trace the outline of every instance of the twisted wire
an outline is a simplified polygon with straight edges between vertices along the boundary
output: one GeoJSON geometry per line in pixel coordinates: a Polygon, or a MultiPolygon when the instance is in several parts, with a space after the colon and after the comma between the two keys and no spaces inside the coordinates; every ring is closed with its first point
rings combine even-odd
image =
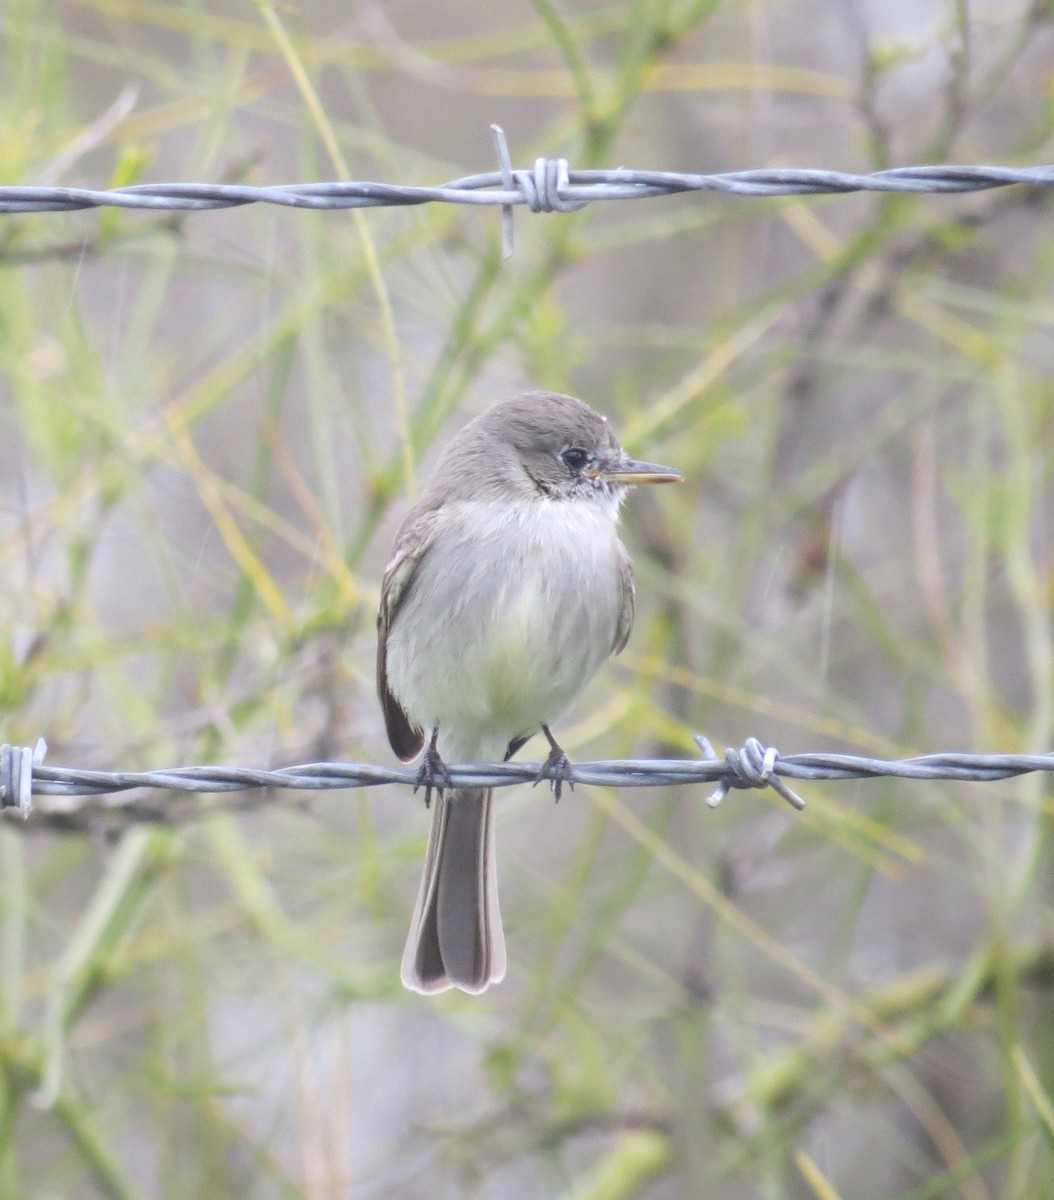
{"type": "Polygon", "coordinates": [[[513,169],[504,134],[499,126],[492,126],[500,170],[461,177],[437,186],[419,186],[366,181],[328,181],[261,186],[215,183],[145,183],[110,189],[12,185],[0,187],[0,213],[56,212],[108,207],[131,209],[189,211],[214,210],[260,203],[299,208],[342,210],[356,208],[410,206],[431,203],[500,206],[507,215],[518,205],[535,212],[570,212],[597,201],[623,201],[693,192],[717,192],[729,195],[760,197],[868,192],[887,193],[965,193],[1020,184],[1054,187],[1054,165],[1019,167],[944,164],[900,167],[862,174],[815,169],[775,168],[711,174],[642,170],[628,168],[571,170],[566,159],[537,158],[531,170],[513,169]]]}
{"type": "MultiPolygon", "coordinates": [[[[33,748],[0,747],[0,808],[10,808],[28,817],[33,807],[32,797],[48,798],[37,807],[40,815],[56,824],[82,828],[93,813],[122,812],[127,819],[166,821],[178,817],[156,801],[134,795],[144,789],[196,794],[289,790],[322,791],[399,784],[416,788],[420,781],[416,767],[386,767],[355,763],[321,762],[268,770],[247,767],[208,765],[141,771],[103,771],[42,765],[46,746],[41,738],[33,748]]],[[[718,757],[702,735],[696,737],[702,759],[606,760],[573,764],[568,782],[611,787],[655,787],[716,784],[706,802],[716,807],[732,789],[773,789],[796,810],[805,804],[786,782],[886,778],[994,782],[1033,772],[1054,772],[1054,754],[977,754],[949,752],[895,760],[829,753],[782,754],[754,738],[718,757]]],[[[554,778],[540,763],[497,763],[449,764],[451,787],[504,787],[554,778]]]]}
{"type": "Polygon", "coordinates": [[[262,186],[216,183],[153,183],[106,189],[54,186],[0,185],[0,213],[56,212],[108,207],[148,210],[191,211],[224,209],[259,203],[298,208],[342,210],[356,208],[411,206],[435,202],[487,206],[524,206],[535,212],[567,212],[597,201],[621,201],[706,191],[742,196],[761,197],[869,192],[892,193],[967,193],[1019,184],[1054,187],[1054,166],[1012,168],[978,165],[936,165],[893,168],[864,175],[816,169],[762,169],[716,174],[698,174],[627,169],[570,170],[565,160],[538,159],[533,170],[514,170],[511,187],[498,171],[464,177],[434,187],[363,181],[325,181],[262,186]]]}

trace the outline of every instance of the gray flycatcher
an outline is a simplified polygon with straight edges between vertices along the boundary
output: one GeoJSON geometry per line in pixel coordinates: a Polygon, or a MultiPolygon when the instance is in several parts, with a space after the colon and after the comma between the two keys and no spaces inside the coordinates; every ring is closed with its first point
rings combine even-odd
{"type": "Polygon", "coordinates": [[[669,467],[633,460],[624,452],[604,417],[576,398],[549,392],[532,392],[494,405],[463,427],[444,450],[421,497],[399,529],[383,582],[378,622],[377,682],[390,744],[404,762],[425,751],[418,782],[437,794],[423,877],[402,962],[401,981],[414,992],[433,993],[452,987],[477,994],[504,977],[507,959],[499,908],[490,789],[450,789],[445,762],[494,761],[512,756],[539,729],[552,746],[543,775],[553,779],[557,799],[571,766],[549,730],[610,654],[624,649],[634,618],[633,565],[616,532],[619,506],[631,484],[677,481],[681,473],[669,467]]]}

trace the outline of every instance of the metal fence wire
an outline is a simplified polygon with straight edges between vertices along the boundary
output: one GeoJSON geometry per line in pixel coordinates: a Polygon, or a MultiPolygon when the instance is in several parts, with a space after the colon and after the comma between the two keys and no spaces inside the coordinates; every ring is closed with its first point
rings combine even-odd
{"type": "MultiPolygon", "coordinates": [[[[283,790],[324,791],[398,784],[418,788],[418,769],[335,762],[314,763],[271,770],[223,766],[197,766],[135,772],[87,770],[42,766],[47,744],[40,738],[34,747],[0,746],[0,807],[28,817],[34,808],[33,797],[45,798],[37,807],[42,825],[70,829],[90,829],[95,818],[175,823],[213,810],[207,806],[170,807],[143,793],[144,789],[193,794],[262,792],[246,806],[257,807],[283,790]]],[[[705,737],[696,735],[701,759],[608,760],[573,764],[564,782],[629,788],[717,784],[705,801],[715,808],[732,789],[773,789],[796,810],[806,804],[786,781],[856,780],[882,778],[992,782],[1034,772],[1054,772],[1054,754],[992,754],[942,753],[896,760],[827,753],[803,753],[784,756],[754,738],[718,757],[705,737]]],[[[501,787],[554,780],[540,763],[449,764],[450,787],[501,787]]]]}
{"type": "Polygon", "coordinates": [[[506,256],[512,252],[512,211],[520,205],[535,213],[575,211],[593,202],[634,200],[692,192],[711,192],[751,197],[858,193],[967,193],[1019,184],[1054,187],[1054,165],[1011,167],[980,165],[931,165],[900,167],[864,174],[802,168],[774,168],[710,174],[642,170],[628,168],[572,170],[567,159],[538,158],[531,169],[513,169],[504,131],[491,125],[500,170],[459,178],[435,187],[373,182],[319,182],[260,186],[202,183],[153,183],[106,189],[53,186],[0,186],[0,213],[56,212],[105,207],[133,209],[191,211],[220,209],[262,203],[298,208],[341,210],[357,208],[412,206],[430,203],[500,206],[503,212],[503,242],[506,256]]]}

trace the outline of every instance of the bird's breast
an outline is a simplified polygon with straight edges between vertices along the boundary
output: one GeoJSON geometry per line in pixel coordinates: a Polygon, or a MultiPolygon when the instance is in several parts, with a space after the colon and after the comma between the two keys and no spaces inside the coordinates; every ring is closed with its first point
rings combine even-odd
{"type": "Polygon", "coordinates": [[[464,504],[446,520],[422,562],[419,573],[389,635],[388,668],[390,685],[409,715],[424,728],[439,723],[441,730],[460,731],[458,742],[504,743],[553,720],[569,705],[612,651],[622,602],[619,547],[614,508],[601,502],[536,500],[512,505],[464,504]]]}

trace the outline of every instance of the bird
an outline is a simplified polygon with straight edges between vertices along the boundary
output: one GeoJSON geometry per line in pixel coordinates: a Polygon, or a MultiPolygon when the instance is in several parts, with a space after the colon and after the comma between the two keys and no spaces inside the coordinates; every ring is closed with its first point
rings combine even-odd
{"type": "Polygon", "coordinates": [[[673,467],[634,460],[623,450],[606,417],[575,397],[549,391],[533,391],[494,403],[462,427],[442,451],[430,478],[400,526],[382,582],[378,619],[377,687],[391,748],[402,762],[423,755],[417,778],[427,804],[436,792],[424,869],[401,967],[401,982],[412,991],[429,994],[453,988],[475,995],[505,978],[507,955],[499,905],[491,788],[451,788],[447,763],[507,760],[540,730],[551,748],[539,778],[548,778],[559,801],[563,782],[572,782],[571,765],[549,727],[567,709],[609,656],[625,648],[635,617],[632,561],[617,532],[619,508],[631,486],[681,480],[673,467]]]}

